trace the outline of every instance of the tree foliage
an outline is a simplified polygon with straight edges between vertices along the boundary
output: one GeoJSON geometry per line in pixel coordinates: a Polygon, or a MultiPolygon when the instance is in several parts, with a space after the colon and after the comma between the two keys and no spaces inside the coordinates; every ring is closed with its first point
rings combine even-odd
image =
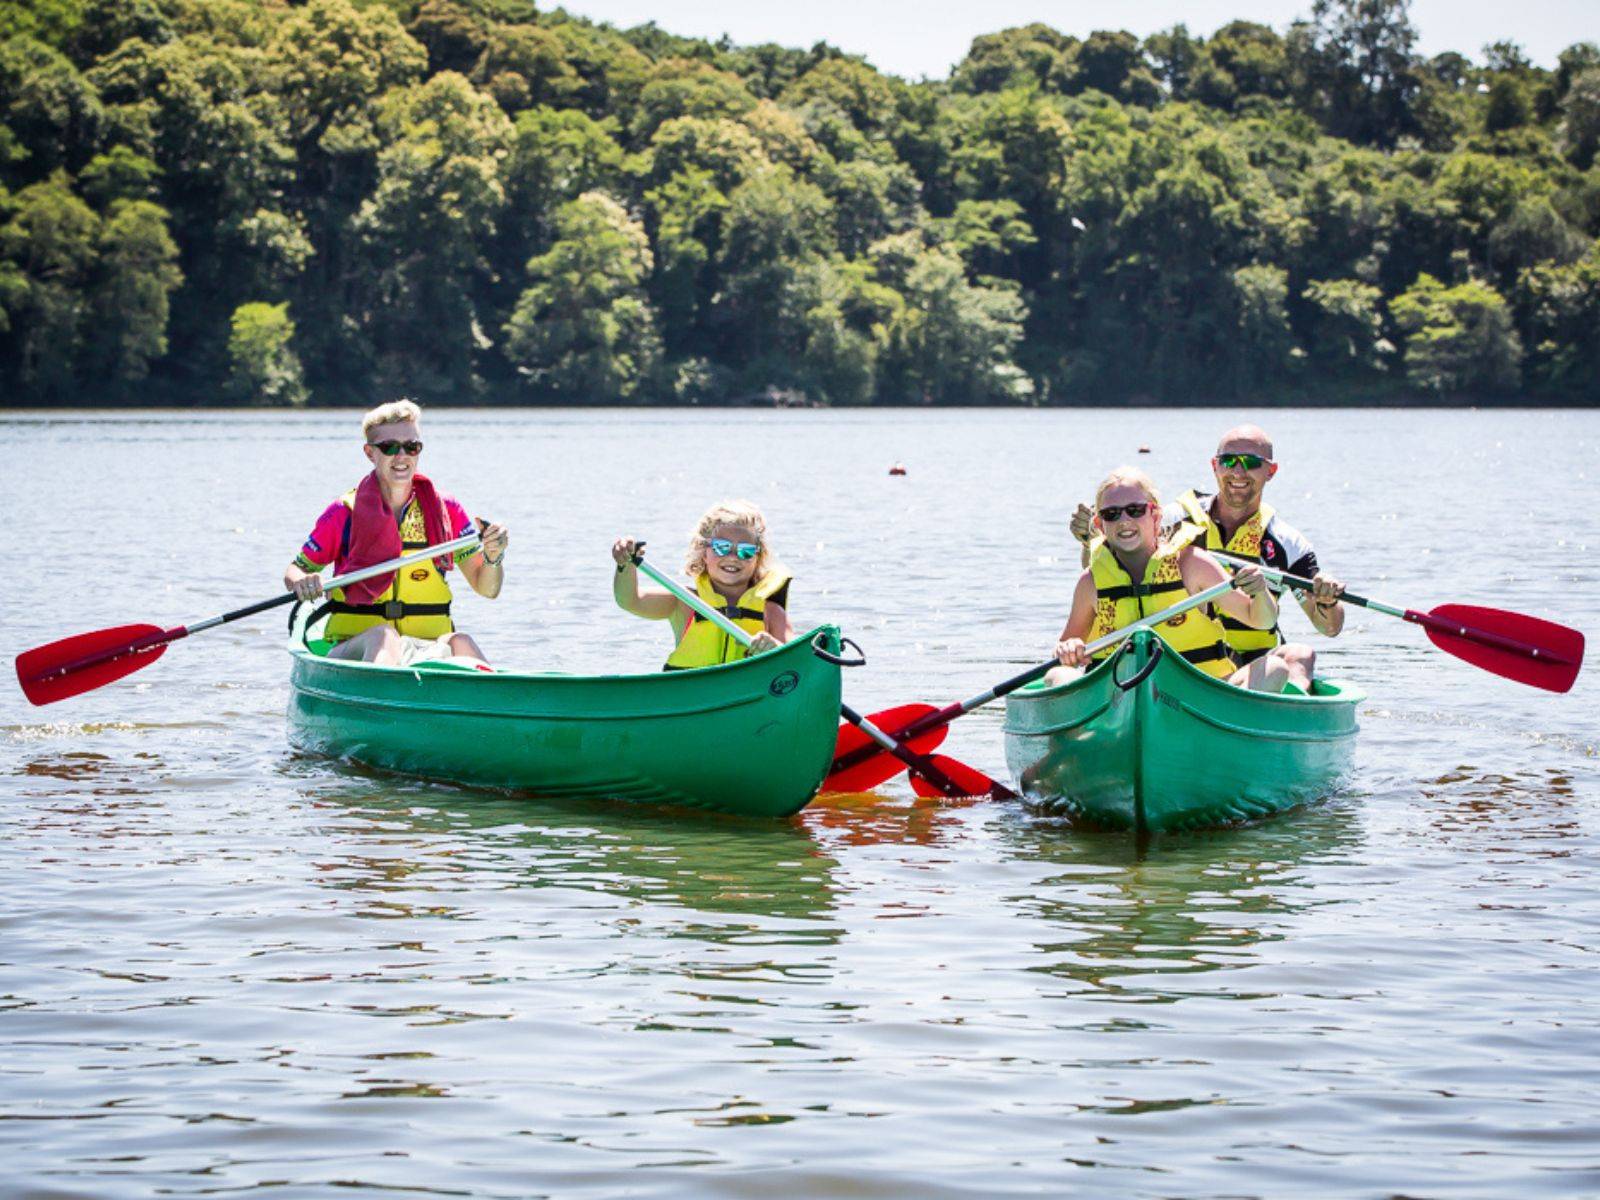
{"type": "Polygon", "coordinates": [[[0,389],[10,403],[364,403],[398,391],[444,402],[723,403],[780,392],[826,404],[1036,403],[1537,396],[1541,401],[1592,403],[1600,370],[1600,45],[1579,42],[1544,70],[1513,41],[1420,59],[1408,0],[1311,0],[1306,19],[1283,29],[1238,19],[1206,35],[1178,26],[1143,39],[1111,27],[1076,38],[1040,22],[979,36],[946,80],[901,81],[834,47],[739,46],[678,36],[652,23],[623,31],[521,0],[28,0],[0,7],[0,389]]]}

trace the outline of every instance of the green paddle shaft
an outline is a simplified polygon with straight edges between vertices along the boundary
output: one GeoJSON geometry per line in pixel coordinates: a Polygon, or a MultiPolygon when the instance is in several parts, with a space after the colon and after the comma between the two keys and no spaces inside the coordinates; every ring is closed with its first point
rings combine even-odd
{"type": "MultiPolygon", "coordinates": [[[[965,795],[966,791],[933,763],[909,750],[847,705],[840,704],[841,713],[882,747],[915,771],[921,774],[950,796],[965,795]]],[[[689,607],[748,649],[753,639],[724,615],[643,560],[643,543],[638,543],[632,561],[639,570],[689,607]]]]}

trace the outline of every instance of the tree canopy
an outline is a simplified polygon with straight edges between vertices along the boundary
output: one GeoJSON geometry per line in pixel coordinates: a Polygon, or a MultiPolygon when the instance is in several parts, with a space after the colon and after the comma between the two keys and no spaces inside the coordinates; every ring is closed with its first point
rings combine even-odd
{"type": "Polygon", "coordinates": [[[1284,31],[1241,19],[1203,36],[1180,25],[1144,39],[1114,28],[1075,38],[1038,23],[979,36],[945,81],[906,82],[823,43],[805,49],[680,38],[652,23],[622,31],[520,0],[17,0],[0,8],[0,402],[25,405],[366,403],[404,393],[432,403],[728,403],[778,395],[836,405],[1430,401],[1461,398],[1593,403],[1600,376],[1600,45],[1576,43],[1544,70],[1512,42],[1421,58],[1407,0],[1316,0],[1284,31]]]}

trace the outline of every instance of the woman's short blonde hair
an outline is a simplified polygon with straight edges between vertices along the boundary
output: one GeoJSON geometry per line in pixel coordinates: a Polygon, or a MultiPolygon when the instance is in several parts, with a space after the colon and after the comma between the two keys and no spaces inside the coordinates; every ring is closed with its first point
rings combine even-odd
{"type": "Polygon", "coordinates": [[[1158,490],[1152,479],[1143,471],[1131,466],[1123,466],[1115,469],[1106,476],[1097,487],[1095,498],[1095,507],[1097,511],[1100,506],[1100,502],[1106,491],[1115,486],[1124,485],[1137,487],[1144,491],[1153,507],[1160,509],[1161,502],[1158,490]]]}
{"type": "Polygon", "coordinates": [[[768,541],[766,521],[759,508],[752,502],[745,500],[732,500],[715,504],[703,514],[692,533],[684,569],[691,578],[704,574],[704,554],[718,526],[736,526],[750,530],[755,536],[761,547],[756,559],[756,568],[751,581],[759,580],[777,565],[768,541]]]}
{"type": "Polygon", "coordinates": [[[364,415],[362,425],[364,439],[369,438],[372,429],[382,425],[405,422],[420,423],[421,411],[418,405],[409,399],[398,399],[373,408],[364,415]]]}

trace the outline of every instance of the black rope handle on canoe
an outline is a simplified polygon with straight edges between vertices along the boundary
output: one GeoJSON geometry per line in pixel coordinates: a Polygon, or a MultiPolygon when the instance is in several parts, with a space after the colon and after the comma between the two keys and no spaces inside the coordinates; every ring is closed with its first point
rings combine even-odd
{"type": "Polygon", "coordinates": [[[825,635],[820,632],[812,640],[811,644],[813,652],[819,658],[844,668],[859,667],[865,665],[866,659],[861,647],[851,639],[843,636],[839,640],[841,650],[846,647],[853,648],[857,655],[853,658],[843,657],[824,648],[822,644],[825,635]]]}
{"type": "Polygon", "coordinates": [[[1112,681],[1122,691],[1129,691],[1141,684],[1151,675],[1159,662],[1164,651],[1164,643],[1159,639],[1153,639],[1149,661],[1133,676],[1125,681],[1117,677],[1116,670],[1117,663],[1132,649],[1133,641],[1125,642],[1113,660],[1112,669],[1112,681]]]}

